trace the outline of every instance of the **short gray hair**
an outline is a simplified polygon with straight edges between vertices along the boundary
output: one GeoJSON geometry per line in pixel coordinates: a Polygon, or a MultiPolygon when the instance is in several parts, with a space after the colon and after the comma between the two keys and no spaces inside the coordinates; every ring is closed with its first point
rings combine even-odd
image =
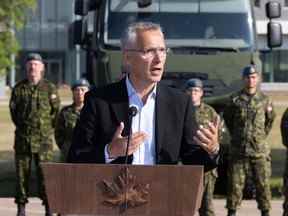
{"type": "Polygon", "coordinates": [[[137,33],[139,31],[144,31],[157,30],[161,31],[164,36],[162,29],[160,25],[155,23],[149,22],[135,22],[130,24],[129,24],[127,28],[124,31],[121,38],[121,49],[123,50],[131,48],[134,44],[135,45],[137,33]]]}

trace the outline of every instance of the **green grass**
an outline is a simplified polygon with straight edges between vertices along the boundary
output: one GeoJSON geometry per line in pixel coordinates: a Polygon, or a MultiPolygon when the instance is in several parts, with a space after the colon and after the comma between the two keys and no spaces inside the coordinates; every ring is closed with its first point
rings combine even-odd
{"type": "Polygon", "coordinates": [[[281,198],[282,196],[282,192],[283,182],[282,178],[278,177],[274,177],[270,179],[270,185],[271,189],[272,197],[276,199],[277,198],[281,198]]]}
{"type": "Polygon", "coordinates": [[[13,149],[14,135],[14,126],[11,121],[9,113],[8,108],[7,106],[0,106],[0,123],[1,127],[0,134],[0,151],[11,150],[13,149]]]}
{"type": "Polygon", "coordinates": [[[272,130],[269,135],[267,139],[268,142],[271,147],[271,149],[275,148],[278,149],[282,149],[285,147],[282,144],[280,128],[281,117],[282,117],[284,110],[285,112],[286,107],[280,106],[278,106],[275,108],[276,112],[276,118],[274,122],[272,130]]]}

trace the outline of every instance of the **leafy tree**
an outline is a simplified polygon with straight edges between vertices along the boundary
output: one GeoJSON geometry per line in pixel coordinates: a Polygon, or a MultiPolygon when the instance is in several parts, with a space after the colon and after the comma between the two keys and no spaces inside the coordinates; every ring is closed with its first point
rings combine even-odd
{"type": "Polygon", "coordinates": [[[13,63],[10,58],[11,54],[16,54],[19,49],[19,45],[14,34],[13,30],[20,29],[24,25],[28,10],[35,8],[36,4],[36,0],[1,0],[0,7],[0,75],[3,75],[6,71],[13,63]]]}

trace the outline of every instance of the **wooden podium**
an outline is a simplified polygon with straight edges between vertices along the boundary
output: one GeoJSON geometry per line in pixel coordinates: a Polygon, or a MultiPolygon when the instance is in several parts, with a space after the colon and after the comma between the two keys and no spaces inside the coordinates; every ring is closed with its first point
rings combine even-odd
{"type": "Polygon", "coordinates": [[[193,216],[200,206],[201,202],[203,183],[203,169],[201,166],[179,165],[157,165],[153,166],[131,165],[111,165],[105,164],[101,165],[93,164],[75,164],[53,163],[42,163],[48,200],[52,212],[63,214],[91,215],[112,216],[116,215],[151,216],[193,216]]]}

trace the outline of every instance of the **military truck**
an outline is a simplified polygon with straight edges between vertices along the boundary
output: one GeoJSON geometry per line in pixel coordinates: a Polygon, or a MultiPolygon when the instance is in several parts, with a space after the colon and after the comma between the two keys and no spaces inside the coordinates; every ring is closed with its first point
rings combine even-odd
{"type": "MultiPolygon", "coordinates": [[[[241,69],[248,64],[255,64],[261,71],[261,63],[256,43],[257,39],[255,19],[253,15],[253,6],[250,0],[122,0],[75,0],[75,13],[82,17],[74,22],[74,43],[79,45],[87,51],[87,76],[97,87],[117,80],[124,69],[122,64],[120,44],[120,38],[123,30],[129,23],[137,21],[148,21],[159,23],[163,29],[169,51],[167,57],[165,72],[162,81],[173,87],[181,88],[186,80],[190,78],[200,78],[204,83],[205,96],[212,105],[220,112],[224,104],[222,98],[241,87],[241,69]]],[[[269,48],[276,47],[281,44],[281,26],[275,22],[269,22],[267,38],[269,48]]],[[[272,2],[267,5],[267,13],[270,19],[279,17],[281,8],[278,3],[272,2]]]]}
{"type": "MultiPolygon", "coordinates": [[[[261,70],[261,64],[256,42],[255,20],[250,0],[150,0],[75,0],[75,13],[83,17],[75,22],[74,42],[81,45],[87,52],[87,76],[95,85],[100,86],[117,80],[123,68],[120,47],[120,39],[122,31],[129,23],[137,21],[151,21],[160,24],[164,31],[167,44],[169,51],[163,80],[170,86],[180,87],[187,78],[198,77],[204,81],[206,97],[212,97],[224,95],[239,88],[241,83],[241,70],[246,64],[255,63],[261,70]]],[[[268,38],[275,38],[277,28],[271,28],[268,38]]],[[[275,40],[269,43],[275,46],[275,40]]]]}

